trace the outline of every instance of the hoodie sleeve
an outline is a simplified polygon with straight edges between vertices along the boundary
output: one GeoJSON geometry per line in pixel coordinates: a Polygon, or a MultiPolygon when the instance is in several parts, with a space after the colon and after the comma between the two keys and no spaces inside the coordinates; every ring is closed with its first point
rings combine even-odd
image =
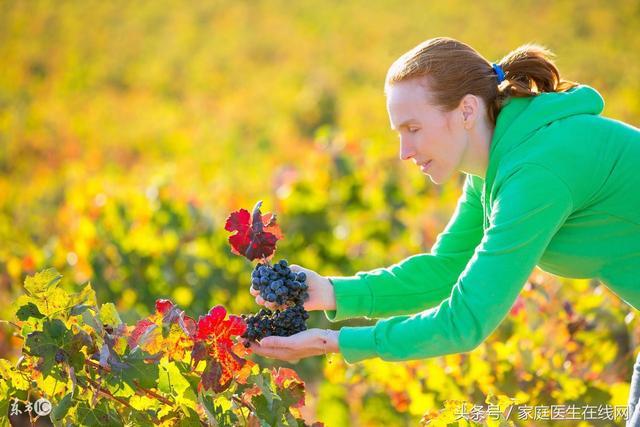
{"type": "Polygon", "coordinates": [[[336,310],[325,311],[326,317],[331,321],[337,321],[353,317],[364,317],[378,318],[401,314],[415,313],[438,304],[450,294],[451,289],[481,240],[483,233],[483,211],[480,199],[482,182],[479,178],[468,175],[463,187],[463,191],[451,220],[437,239],[430,253],[412,256],[390,267],[377,269],[367,272],[359,272],[353,277],[331,277],[336,297],[336,310]]]}
{"type": "Polygon", "coordinates": [[[489,225],[478,247],[447,298],[438,306],[411,316],[398,316],[379,321],[372,327],[343,327],[339,335],[339,348],[347,362],[352,363],[376,356],[389,361],[417,359],[471,351],[489,336],[506,316],[525,282],[553,236],[572,212],[573,203],[569,189],[557,176],[542,166],[534,165],[525,165],[497,184],[496,196],[492,204],[489,225]]]}

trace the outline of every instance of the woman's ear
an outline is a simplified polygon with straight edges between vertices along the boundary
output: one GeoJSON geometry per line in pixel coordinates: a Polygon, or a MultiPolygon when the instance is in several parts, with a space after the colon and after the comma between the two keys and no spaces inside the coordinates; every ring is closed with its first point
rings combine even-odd
{"type": "Polygon", "coordinates": [[[462,112],[463,121],[463,125],[465,129],[470,129],[473,125],[478,115],[480,105],[479,104],[478,97],[474,95],[468,94],[461,99],[460,104],[460,108],[462,112]]]}

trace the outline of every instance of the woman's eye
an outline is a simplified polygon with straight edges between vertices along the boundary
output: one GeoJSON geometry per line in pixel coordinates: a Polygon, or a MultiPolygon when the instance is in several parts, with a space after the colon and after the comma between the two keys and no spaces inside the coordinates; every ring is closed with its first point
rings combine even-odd
{"type": "Polygon", "coordinates": [[[420,129],[416,128],[410,128],[409,131],[411,133],[415,133],[420,129]]]}

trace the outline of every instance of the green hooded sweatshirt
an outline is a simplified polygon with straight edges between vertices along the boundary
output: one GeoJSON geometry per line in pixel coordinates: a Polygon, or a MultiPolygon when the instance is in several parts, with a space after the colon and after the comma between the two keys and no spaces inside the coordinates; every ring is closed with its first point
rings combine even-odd
{"type": "Polygon", "coordinates": [[[339,349],[346,361],[352,363],[375,357],[390,361],[417,359],[471,351],[487,338],[506,316],[535,266],[556,275],[574,278],[597,278],[635,309],[640,307],[640,130],[621,122],[600,116],[605,104],[600,94],[590,87],[582,85],[563,93],[544,93],[534,97],[510,99],[499,114],[490,149],[486,179],[468,174],[455,212],[429,253],[415,255],[389,267],[358,273],[351,277],[331,277],[336,297],[336,310],[324,312],[331,322],[355,317],[382,318],[372,327],[342,327],[339,336],[339,349]]]}

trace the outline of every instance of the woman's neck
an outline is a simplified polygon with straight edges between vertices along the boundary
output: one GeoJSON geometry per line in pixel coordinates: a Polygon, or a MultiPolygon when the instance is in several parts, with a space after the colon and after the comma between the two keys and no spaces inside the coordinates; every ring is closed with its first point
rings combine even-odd
{"type": "Polygon", "coordinates": [[[481,120],[474,126],[468,130],[468,146],[462,161],[460,171],[469,174],[485,179],[487,169],[489,160],[489,153],[494,130],[494,126],[486,120],[481,120]]]}

